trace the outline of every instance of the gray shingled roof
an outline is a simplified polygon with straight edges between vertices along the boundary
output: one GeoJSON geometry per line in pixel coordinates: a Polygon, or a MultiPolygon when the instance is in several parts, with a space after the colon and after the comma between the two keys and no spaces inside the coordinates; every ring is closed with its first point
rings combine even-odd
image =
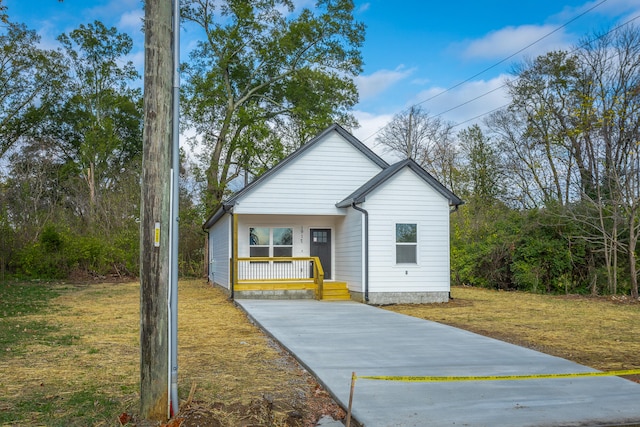
{"type": "Polygon", "coordinates": [[[384,183],[401,170],[406,167],[413,171],[439,193],[448,200],[451,206],[458,206],[464,203],[461,199],[443,185],[414,161],[411,159],[406,159],[395,164],[385,169],[378,174],[343,200],[337,203],[336,207],[342,208],[351,206],[354,203],[361,203],[365,201],[367,195],[384,183]]]}

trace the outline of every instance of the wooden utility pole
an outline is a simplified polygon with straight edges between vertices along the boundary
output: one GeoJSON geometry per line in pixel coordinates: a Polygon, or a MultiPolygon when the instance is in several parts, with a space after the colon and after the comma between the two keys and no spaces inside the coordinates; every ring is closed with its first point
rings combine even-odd
{"type": "Polygon", "coordinates": [[[141,347],[140,370],[141,379],[140,388],[140,415],[144,420],[165,421],[168,417],[169,397],[168,393],[169,363],[168,331],[169,313],[167,300],[170,280],[169,271],[170,208],[172,112],[172,0],[145,0],[145,40],[143,162],[141,212],[140,276],[141,286],[141,322],[140,343],[141,347]]]}

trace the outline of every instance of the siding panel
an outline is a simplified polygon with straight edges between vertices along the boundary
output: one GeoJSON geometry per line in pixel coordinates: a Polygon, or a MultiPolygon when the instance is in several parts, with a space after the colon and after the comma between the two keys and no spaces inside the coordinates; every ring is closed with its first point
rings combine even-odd
{"type": "Polygon", "coordinates": [[[337,271],[339,280],[347,282],[350,291],[357,292],[364,292],[363,287],[363,261],[362,257],[363,245],[363,221],[361,213],[353,209],[349,209],[345,218],[339,223],[336,242],[336,260],[339,267],[337,271]]]}
{"type": "Polygon", "coordinates": [[[231,215],[224,215],[209,231],[209,256],[210,260],[209,269],[209,280],[229,289],[230,279],[230,270],[231,248],[230,242],[231,226],[231,215]]]}
{"type": "Polygon", "coordinates": [[[286,214],[309,215],[344,215],[346,210],[337,208],[334,205],[346,197],[380,171],[381,169],[337,133],[332,132],[272,176],[268,177],[238,200],[235,212],[243,214],[286,214]]]}
{"type": "Polygon", "coordinates": [[[450,282],[449,227],[449,202],[410,170],[406,169],[399,172],[389,181],[368,195],[363,207],[370,212],[370,275],[369,288],[370,292],[422,292],[449,291],[450,282]],[[417,264],[395,264],[395,223],[417,223],[418,241],[417,253],[418,259],[417,264]]]}

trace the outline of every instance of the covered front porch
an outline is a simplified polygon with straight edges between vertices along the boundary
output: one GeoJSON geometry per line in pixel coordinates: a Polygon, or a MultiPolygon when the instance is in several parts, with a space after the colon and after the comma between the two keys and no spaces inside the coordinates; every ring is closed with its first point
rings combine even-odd
{"type": "Polygon", "coordinates": [[[288,299],[304,298],[326,300],[350,300],[350,295],[347,283],[333,280],[325,280],[325,274],[319,257],[239,257],[232,260],[231,268],[233,273],[233,293],[235,298],[288,299]]]}
{"type": "Polygon", "coordinates": [[[336,209],[332,215],[267,214],[238,214],[236,205],[231,211],[230,207],[211,220],[213,225],[207,229],[209,235],[207,248],[209,261],[208,276],[210,282],[227,290],[232,298],[292,299],[296,298],[317,299],[354,299],[361,302],[365,283],[363,222],[361,213],[354,210],[336,209]]]}

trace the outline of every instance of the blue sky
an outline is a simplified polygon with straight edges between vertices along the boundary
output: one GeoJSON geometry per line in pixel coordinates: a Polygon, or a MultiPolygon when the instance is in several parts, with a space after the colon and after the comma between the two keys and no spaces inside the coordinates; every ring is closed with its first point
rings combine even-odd
{"type": "MultiPolygon", "coordinates": [[[[570,49],[585,37],[614,27],[635,18],[634,23],[640,27],[640,2],[636,0],[486,0],[482,1],[384,0],[356,0],[356,18],[367,26],[366,39],[363,47],[364,71],[356,80],[360,93],[360,101],[354,112],[362,126],[353,133],[370,145],[375,141],[375,133],[396,114],[417,103],[432,114],[460,124],[460,130],[472,123],[471,119],[503,105],[507,102],[502,86],[514,64],[525,57],[533,57],[555,49],[570,49]],[[519,54],[509,57],[540,38],[544,38],[519,54]],[[469,79],[467,83],[441,93],[469,79]]],[[[81,24],[99,20],[131,35],[135,44],[130,58],[142,71],[143,57],[143,36],[141,32],[142,4],[141,0],[4,0],[11,21],[24,23],[41,34],[43,46],[56,47],[55,37],[64,32],[69,32],[81,24]]],[[[181,34],[181,59],[186,61],[189,48],[198,33],[187,28],[181,34]]],[[[298,6],[312,6],[313,0],[294,0],[298,6]]]]}

